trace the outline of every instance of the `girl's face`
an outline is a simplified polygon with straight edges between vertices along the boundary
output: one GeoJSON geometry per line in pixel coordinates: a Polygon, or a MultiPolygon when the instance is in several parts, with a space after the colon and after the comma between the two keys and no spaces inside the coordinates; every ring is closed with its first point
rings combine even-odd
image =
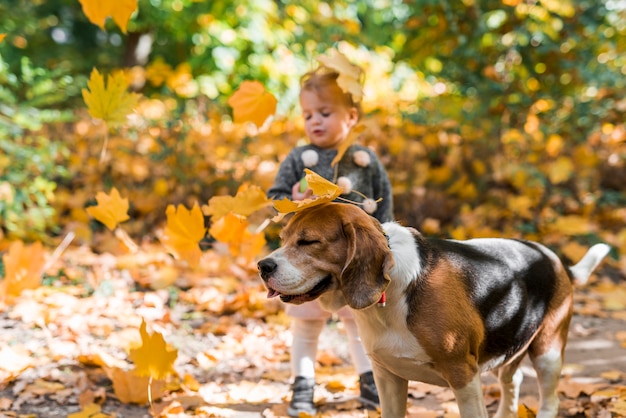
{"type": "Polygon", "coordinates": [[[318,147],[328,149],[337,148],[342,141],[347,137],[350,130],[356,123],[358,119],[358,112],[356,108],[352,107],[348,107],[337,100],[326,100],[320,96],[317,92],[310,90],[303,90],[300,95],[300,102],[305,123],[305,132],[311,143],[318,147]]]}

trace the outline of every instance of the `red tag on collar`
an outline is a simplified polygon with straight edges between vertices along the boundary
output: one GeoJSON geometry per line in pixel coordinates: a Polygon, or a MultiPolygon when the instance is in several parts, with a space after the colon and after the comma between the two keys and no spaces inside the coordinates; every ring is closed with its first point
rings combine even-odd
{"type": "Polygon", "coordinates": [[[383,292],[379,301],[378,302],[378,307],[385,307],[386,305],[386,294],[387,293],[383,292]]]}

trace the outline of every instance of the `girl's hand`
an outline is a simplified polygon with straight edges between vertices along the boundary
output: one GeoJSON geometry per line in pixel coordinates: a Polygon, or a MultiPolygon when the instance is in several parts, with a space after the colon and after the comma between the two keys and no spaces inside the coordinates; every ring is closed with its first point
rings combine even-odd
{"type": "Polygon", "coordinates": [[[313,193],[312,189],[308,188],[303,192],[300,191],[300,182],[297,183],[292,186],[292,200],[296,201],[301,200],[303,200],[309,198],[313,195],[313,193]]]}

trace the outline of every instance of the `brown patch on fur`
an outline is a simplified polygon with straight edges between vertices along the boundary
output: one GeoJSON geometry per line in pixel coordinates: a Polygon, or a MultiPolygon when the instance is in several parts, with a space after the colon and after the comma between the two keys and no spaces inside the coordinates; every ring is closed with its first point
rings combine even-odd
{"type": "Polygon", "coordinates": [[[461,272],[455,270],[452,264],[446,259],[439,259],[429,272],[429,280],[423,284],[420,294],[420,299],[413,317],[423,319],[419,321],[409,320],[409,328],[416,337],[421,345],[433,360],[433,367],[440,372],[452,388],[461,388],[466,386],[477,373],[480,349],[485,335],[482,319],[470,300],[460,278],[461,272]]]}

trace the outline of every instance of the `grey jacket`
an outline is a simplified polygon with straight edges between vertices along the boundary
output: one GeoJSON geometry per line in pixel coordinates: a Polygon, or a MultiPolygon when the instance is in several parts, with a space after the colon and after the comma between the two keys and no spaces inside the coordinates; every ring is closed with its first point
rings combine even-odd
{"type": "MultiPolygon", "coordinates": [[[[305,176],[304,169],[308,168],[328,180],[335,183],[340,176],[349,178],[353,189],[373,200],[383,199],[377,205],[376,211],[372,215],[381,222],[393,221],[393,202],[391,186],[388,176],[381,162],[373,151],[361,145],[353,144],[346,152],[336,167],[331,167],[331,162],[337,154],[337,150],[331,149],[322,149],[312,145],[306,145],[294,148],[281,164],[273,185],[267,192],[268,197],[278,200],[285,198],[292,199],[292,186],[305,176]],[[317,165],[306,167],[301,155],[308,150],[314,150],[319,155],[317,165]],[[370,156],[370,164],[364,167],[357,165],[354,161],[354,153],[358,151],[365,151],[370,156]]],[[[357,193],[352,192],[340,197],[356,202],[361,202],[365,199],[357,193]]]]}

